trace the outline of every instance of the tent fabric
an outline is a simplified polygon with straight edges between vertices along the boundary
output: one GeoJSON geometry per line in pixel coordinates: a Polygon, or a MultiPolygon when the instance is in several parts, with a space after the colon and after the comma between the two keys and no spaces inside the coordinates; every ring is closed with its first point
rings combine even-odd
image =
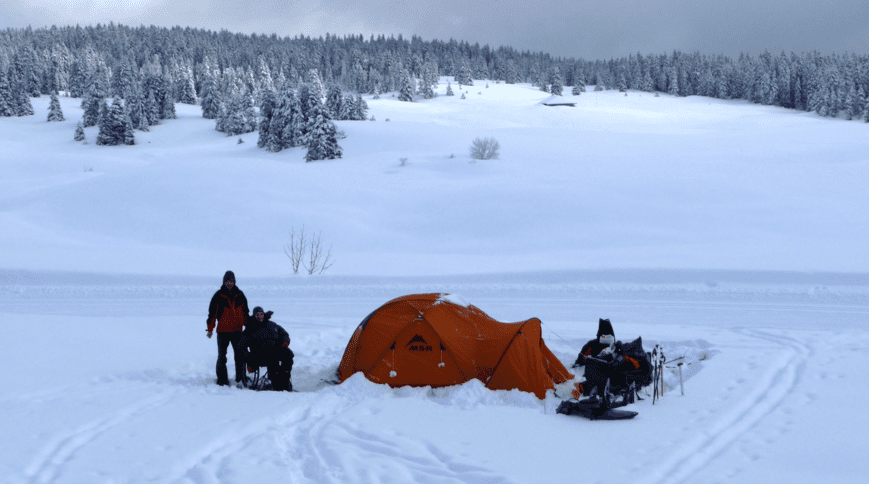
{"type": "Polygon", "coordinates": [[[360,370],[372,382],[394,386],[426,386],[439,387],[459,384],[474,378],[481,380],[489,389],[516,389],[534,393],[539,398],[544,398],[546,390],[573,377],[545,345],[541,335],[540,320],[535,318],[515,323],[498,322],[473,305],[463,306],[442,293],[408,295],[391,300],[373,312],[360,323],[349,341],[338,370],[338,377],[342,382],[360,370]]]}

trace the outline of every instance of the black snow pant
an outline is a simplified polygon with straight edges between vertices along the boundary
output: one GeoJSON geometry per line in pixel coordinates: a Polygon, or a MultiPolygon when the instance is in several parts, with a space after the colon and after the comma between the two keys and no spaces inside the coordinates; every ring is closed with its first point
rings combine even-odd
{"type": "Polygon", "coordinates": [[[294,353],[288,348],[282,347],[268,351],[266,354],[261,353],[251,356],[250,366],[266,366],[268,371],[268,376],[274,390],[279,391],[292,391],[291,375],[294,359],[294,353]]]}
{"type": "Polygon", "coordinates": [[[227,366],[227,350],[229,345],[232,345],[234,355],[235,371],[235,382],[241,381],[246,374],[244,366],[244,363],[239,344],[242,332],[217,332],[218,356],[216,367],[217,381],[218,385],[229,385],[227,366]]]}

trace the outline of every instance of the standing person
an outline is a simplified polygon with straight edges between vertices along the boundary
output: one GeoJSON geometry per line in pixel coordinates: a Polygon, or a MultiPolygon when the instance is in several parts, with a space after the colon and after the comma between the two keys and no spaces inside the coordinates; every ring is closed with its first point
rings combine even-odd
{"type": "Polygon", "coordinates": [[[227,271],[223,278],[223,285],[213,296],[210,303],[207,324],[207,337],[211,338],[216,325],[217,329],[218,359],[216,365],[217,385],[229,386],[228,374],[226,366],[227,360],[227,348],[231,344],[233,348],[235,367],[235,382],[241,382],[246,377],[243,358],[241,354],[239,344],[244,325],[249,316],[249,312],[247,300],[244,294],[235,284],[235,277],[233,271],[227,271]]]}
{"type": "Polygon", "coordinates": [[[263,312],[262,308],[258,306],[253,309],[253,317],[250,318],[242,335],[239,347],[250,372],[261,366],[267,366],[269,377],[274,391],[292,391],[291,374],[294,357],[293,351],[289,349],[290,337],[285,329],[270,320],[273,311],[263,312]]]}

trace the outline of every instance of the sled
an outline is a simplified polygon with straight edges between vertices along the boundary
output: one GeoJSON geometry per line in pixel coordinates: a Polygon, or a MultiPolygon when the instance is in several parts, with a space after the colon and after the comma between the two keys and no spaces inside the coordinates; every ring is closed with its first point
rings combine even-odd
{"type": "Polygon", "coordinates": [[[598,402],[588,399],[580,401],[571,399],[563,401],[556,410],[556,413],[560,414],[581,416],[593,420],[622,420],[631,419],[638,415],[638,412],[603,407],[598,402]]]}

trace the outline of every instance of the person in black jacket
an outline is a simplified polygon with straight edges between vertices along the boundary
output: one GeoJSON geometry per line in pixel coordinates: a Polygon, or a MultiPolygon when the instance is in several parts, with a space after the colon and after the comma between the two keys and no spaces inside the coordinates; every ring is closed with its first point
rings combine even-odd
{"type": "Polygon", "coordinates": [[[226,271],[221,288],[213,296],[209,305],[207,324],[207,338],[211,338],[216,327],[217,333],[218,355],[216,366],[217,381],[218,385],[229,385],[228,375],[226,366],[227,360],[227,348],[232,345],[234,355],[235,371],[235,382],[241,382],[246,376],[244,370],[244,361],[239,352],[239,343],[245,322],[249,317],[248,303],[244,294],[235,284],[235,274],[231,271],[226,271]]]}
{"type": "Polygon", "coordinates": [[[584,365],[587,357],[601,357],[605,359],[612,359],[606,357],[611,356],[614,348],[615,340],[613,328],[609,319],[601,319],[599,321],[599,328],[597,332],[596,338],[589,341],[582,347],[573,366],[576,367],[584,365]]]}
{"type": "Polygon", "coordinates": [[[292,391],[291,374],[293,364],[294,354],[289,348],[290,338],[286,330],[279,325],[270,320],[273,311],[263,312],[262,308],[258,306],[253,309],[253,316],[249,318],[241,337],[239,348],[250,373],[263,366],[267,367],[270,380],[275,391],[292,391]]]}

